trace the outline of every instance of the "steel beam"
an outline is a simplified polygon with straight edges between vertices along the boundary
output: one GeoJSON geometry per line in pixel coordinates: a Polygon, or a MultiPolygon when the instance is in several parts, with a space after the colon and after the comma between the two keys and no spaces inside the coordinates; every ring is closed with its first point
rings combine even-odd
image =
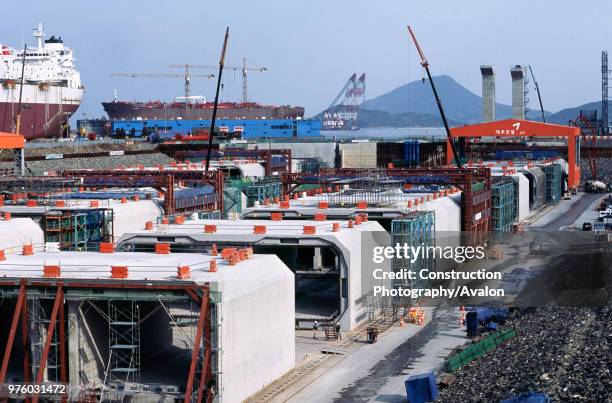
{"type": "MultiPolygon", "coordinates": [[[[206,348],[202,365],[202,369],[197,394],[197,403],[201,403],[204,390],[204,385],[206,385],[206,391],[207,397],[206,401],[208,401],[208,397],[212,395],[212,390],[207,386],[211,378],[211,354],[212,350],[211,329],[211,316],[209,311],[207,308],[204,329],[204,344],[206,348]]],[[[209,298],[209,290],[205,289],[202,298],[208,300],[209,298]]]]}
{"type": "MultiPolygon", "coordinates": [[[[60,379],[62,384],[67,384],[68,382],[66,370],[66,351],[65,328],[65,311],[64,302],[62,301],[59,307],[59,343],[60,365],[60,379]]],[[[62,394],[62,402],[66,402],[67,394],[62,394]]]]}
{"type": "MultiPolygon", "coordinates": [[[[36,385],[40,385],[43,379],[51,343],[55,327],[55,323],[57,319],[60,307],[63,303],[63,284],[59,283],[52,311],[50,318],[50,322],[47,331],[44,345],[41,357],[40,366],[39,366],[35,381],[36,385]]],[[[37,403],[39,399],[39,395],[37,394],[32,397],[32,403],[37,403]]]]}
{"type": "MultiPolygon", "coordinates": [[[[30,357],[29,334],[28,322],[27,301],[27,287],[24,291],[24,303],[22,306],[21,323],[22,341],[23,355],[24,353],[23,362],[24,382],[29,384],[31,375],[30,372],[30,357]]],[[[25,285],[25,279],[24,282],[25,285]]]]}
{"type": "MultiPolygon", "coordinates": [[[[206,318],[208,315],[208,308],[209,298],[207,298],[208,294],[208,289],[206,289],[201,305],[198,322],[191,359],[190,368],[186,385],[185,402],[187,403],[191,401],[193,388],[193,384],[195,377],[196,368],[199,355],[200,346],[206,318]]],[[[207,337],[211,338],[208,334],[207,337]]]]}
{"type": "Polygon", "coordinates": [[[25,299],[25,281],[22,281],[21,284],[19,294],[16,305],[13,315],[11,325],[7,342],[0,370],[0,385],[4,384],[10,358],[17,328],[24,303],[25,299]]]}

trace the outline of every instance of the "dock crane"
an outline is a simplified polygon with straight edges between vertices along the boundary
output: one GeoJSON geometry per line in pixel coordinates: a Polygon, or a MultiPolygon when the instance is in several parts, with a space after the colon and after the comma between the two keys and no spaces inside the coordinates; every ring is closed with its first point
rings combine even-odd
{"type": "MultiPolygon", "coordinates": [[[[248,95],[247,72],[265,72],[270,70],[266,67],[262,67],[258,66],[254,67],[247,67],[247,59],[242,57],[242,66],[224,66],[224,70],[225,69],[236,71],[241,71],[242,75],[242,103],[248,103],[248,95]]],[[[178,68],[183,67],[187,69],[191,68],[198,69],[218,69],[218,66],[212,65],[188,64],[176,64],[169,67],[178,68]]]]}
{"type": "Polygon", "coordinates": [[[411,37],[414,43],[421,60],[421,64],[426,71],[440,114],[444,124],[448,140],[448,143],[451,148],[457,167],[460,169],[462,168],[461,162],[455,146],[451,135],[449,126],[442,104],[437,92],[429,67],[429,64],[421,48],[411,27],[407,26],[408,30],[411,37]]]}
{"type": "Polygon", "coordinates": [[[110,74],[111,77],[146,78],[184,78],[184,86],[185,110],[188,111],[188,105],[190,97],[190,84],[191,78],[204,78],[211,79],[215,77],[215,74],[199,75],[195,75],[191,74],[189,69],[189,65],[182,65],[186,68],[184,74],[172,73],[114,73],[110,74]]]}
{"type": "Polygon", "coordinates": [[[543,123],[546,123],[545,115],[540,91],[538,82],[536,81],[531,65],[529,65],[529,70],[534,83],[534,84],[537,94],[542,117],[543,123]]]}

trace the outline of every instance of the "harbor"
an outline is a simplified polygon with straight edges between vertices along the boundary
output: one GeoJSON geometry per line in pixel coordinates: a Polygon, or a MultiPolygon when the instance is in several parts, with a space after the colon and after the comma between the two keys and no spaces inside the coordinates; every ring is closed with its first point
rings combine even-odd
{"type": "MultiPolygon", "coordinates": [[[[381,83],[398,68],[369,66],[373,72],[335,61],[334,83],[319,84],[308,73],[300,76],[301,91],[292,91],[285,75],[287,61],[260,47],[262,65],[246,54],[244,29],[232,15],[210,24],[217,37],[184,36],[186,60],[147,62],[147,52],[158,51],[166,38],[146,42],[130,27],[118,49],[139,49],[144,61],[101,62],[98,72],[81,55],[92,55],[72,27],[39,22],[24,46],[1,44],[5,69],[0,69],[0,332],[0,399],[31,402],[496,402],[609,401],[610,335],[612,328],[612,138],[608,121],[608,51],[599,49],[583,57],[598,68],[584,95],[598,101],[574,107],[578,94],[552,101],[554,72],[531,64],[519,50],[512,66],[485,49],[451,65],[440,61],[449,46],[423,21],[433,22],[420,7],[417,19],[387,34],[385,45],[369,43],[374,53],[401,37],[404,55],[397,58],[403,74],[387,93],[381,83]],[[479,91],[466,89],[447,74],[454,73],[479,91]],[[200,53],[192,52],[194,43],[214,48],[200,53]]],[[[163,5],[170,26],[179,27],[171,6],[163,5]]],[[[250,34],[254,37],[278,30],[273,24],[250,34]]],[[[317,67],[299,66],[313,76],[317,67]]],[[[182,38],[171,29],[163,34],[182,38]]]]}

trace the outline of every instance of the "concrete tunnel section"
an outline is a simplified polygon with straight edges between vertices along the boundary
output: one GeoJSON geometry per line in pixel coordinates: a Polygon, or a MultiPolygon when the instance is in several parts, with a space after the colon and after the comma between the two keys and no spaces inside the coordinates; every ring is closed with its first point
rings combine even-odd
{"type": "Polygon", "coordinates": [[[123,251],[151,251],[157,243],[170,243],[172,251],[183,253],[210,253],[214,245],[220,254],[223,248],[250,246],[257,254],[276,254],[295,274],[295,321],[297,327],[309,327],[314,320],[325,322],[338,321],[343,329],[352,329],[369,319],[374,310],[372,303],[372,265],[362,264],[362,255],[368,248],[363,246],[377,242],[375,234],[387,234],[379,223],[371,221],[364,222],[349,228],[348,222],[322,221],[214,220],[188,220],[181,224],[158,224],[151,230],[124,235],[120,240],[117,249],[123,251]],[[308,226],[313,233],[305,233],[308,226]]]}
{"type": "Polygon", "coordinates": [[[0,342],[6,347],[14,314],[27,307],[27,343],[22,345],[23,327],[20,315],[9,357],[6,381],[23,382],[27,373],[31,382],[37,375],[40,363],[44,362],[43,381],[60,382],[64,376],[69,388],[69,401],[79,401],[85,397],[107,401],[172,402],[184,399],[188,385],[192,385],[192,396],[196,395],[201,372],[206,375],[204,390],[225,401],[242,401],[289,371],[295,365],[294,275],[275,255],[256,255],[232,264],[205,254],[184,254],[64,252],[37,252],[32,255],[7,254],[0,267],[5,275],[0,282],[0,294],[4,302],[0,308],[0,342]],[[116,268],[125,268],[124,277],[112,275],[116,268]],[[50,339],[46,336],[51,322],[56,324],[50,339]],[[194,352],[199,330],[201,335],[199,350],[194,352]],[[41,358],[48,342],[48,357],[46,361],[41,358]],[[29,353],[28,366],[24,364],[25,351],[29,353]],[[61,268],[50,277],[50,268],[61,268]],[[214,271],[211,266],[213,260],[217,262],[214,271]],[[20,300],[22,308],[16,311],[20,300]],[[209,368],[203,371],[190,369],[209,368]]]}

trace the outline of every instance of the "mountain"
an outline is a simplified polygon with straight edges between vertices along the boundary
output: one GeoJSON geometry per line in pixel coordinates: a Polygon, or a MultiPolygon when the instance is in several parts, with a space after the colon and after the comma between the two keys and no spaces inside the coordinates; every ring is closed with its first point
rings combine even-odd
{"type": "Polygon", "coordinates": [[[579,115],[581,110],[597,110],[597,117],[601,119],[601,101],[595,101],[575,107],[572,107],[561,110],[547,117],[547,122],[567,125],[570,120],[575,120],[579,115]]]}
{"type": "MultiPolygon", "coordinates": [[[[367,101],[363,104],[362,109],[374,110],[388,112],[392,114],[415,113],[439,115],[436,103],[429,82],[418,80],[401,86],[387,93],[367,101]]],[[[434,76],[434,81],[448,119],[453,120],[462,124],[480,122],[482,118],[482,98],[468,90],[448,75],[434,76]]],[[[512,106],[496,103],[496,119],[501,120],[512,116],[512,106]]],[[[528,118],[536,118],[540,115],[539,111],[529,111],[528,118]]]]}
{"type": "MultiPolygon", "coordinates": [[[[442,127],[443,124],[439,114],[420,113],[416,112],[392,113],[378,110],[360,109],[358,116],[358,126],[362,128],[375,127],[442,127]]],[[[455,121],[451,119],[449,125],[454,126],[461,125],[461,122],[455,121]]]]}

